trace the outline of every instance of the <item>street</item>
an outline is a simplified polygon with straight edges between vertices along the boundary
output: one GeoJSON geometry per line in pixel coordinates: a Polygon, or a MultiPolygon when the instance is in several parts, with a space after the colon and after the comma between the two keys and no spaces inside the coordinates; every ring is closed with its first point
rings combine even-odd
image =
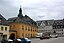
{"type": "Polygon", "coordinates": [[[64,43],[64,37],[57,37],[59,38],[55,38],[45,39],[41,40],[37,38],[33,39],[31,39],[32,41],[32,43],[64,43]]]}

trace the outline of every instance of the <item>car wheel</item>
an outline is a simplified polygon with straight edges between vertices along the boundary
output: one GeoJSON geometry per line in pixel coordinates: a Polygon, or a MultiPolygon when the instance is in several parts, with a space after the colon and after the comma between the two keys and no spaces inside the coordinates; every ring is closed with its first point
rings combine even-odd
{"type": "Polygon", "coordinates": [[[57,38],[57,37],[58,36],[54,37],[57,38]]]}
{"type": "Polygon", "coordinates": [[[40,38],[41,41],[43,38],[40,38]]]}
{"type": "Polygon", "coordinates": [[[48,37],[48,39],[49,39],[49,38],[48,37]]]}

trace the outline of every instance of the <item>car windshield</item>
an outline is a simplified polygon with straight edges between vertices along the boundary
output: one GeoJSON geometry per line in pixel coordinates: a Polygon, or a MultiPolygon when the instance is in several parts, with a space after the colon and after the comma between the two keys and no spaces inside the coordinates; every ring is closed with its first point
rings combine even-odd
{"type": "Polygon", "coordinates": [[[21,38],[21,40],[26,40],[23,38],[21,38]]]}

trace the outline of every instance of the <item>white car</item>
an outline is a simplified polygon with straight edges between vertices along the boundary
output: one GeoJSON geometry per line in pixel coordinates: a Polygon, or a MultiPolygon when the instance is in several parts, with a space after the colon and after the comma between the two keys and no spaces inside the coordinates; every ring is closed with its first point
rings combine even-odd
{"type": "Polygon", "coordinates": [[[14,41],[12,39],[8,39],[8,41],[14,41]]]}
{"type": "Polygon", "coordinates": [[[59,36],[56,34],[50,34],[50,37],[53,38],[57,38],[59,36]]]}
{"type": "Polygon", "coordinates": [[[17,39],[17,41],[21,41],[21,39],[17,39]]]}
{"type": "Polygon", "coordinates": [[[42,36],[36,36],[36,38],[40,38],[42,36]]]}

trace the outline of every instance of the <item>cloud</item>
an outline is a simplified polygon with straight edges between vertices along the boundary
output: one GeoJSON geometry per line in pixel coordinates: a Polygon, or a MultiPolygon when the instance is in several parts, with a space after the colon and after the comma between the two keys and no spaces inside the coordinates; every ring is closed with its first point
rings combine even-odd
{"type": "Polygon", "coordinates": [[[18,11],[21,4],[22,7],[23,13],[25,15],[26,14],[32,18],[32,19],[37,20],[50,19],[60,19],[64,18],[64,0],[0,0],[0,12],[3,16],[4,15],[5,18],[13,17],[18,15],[18,11]]]}

